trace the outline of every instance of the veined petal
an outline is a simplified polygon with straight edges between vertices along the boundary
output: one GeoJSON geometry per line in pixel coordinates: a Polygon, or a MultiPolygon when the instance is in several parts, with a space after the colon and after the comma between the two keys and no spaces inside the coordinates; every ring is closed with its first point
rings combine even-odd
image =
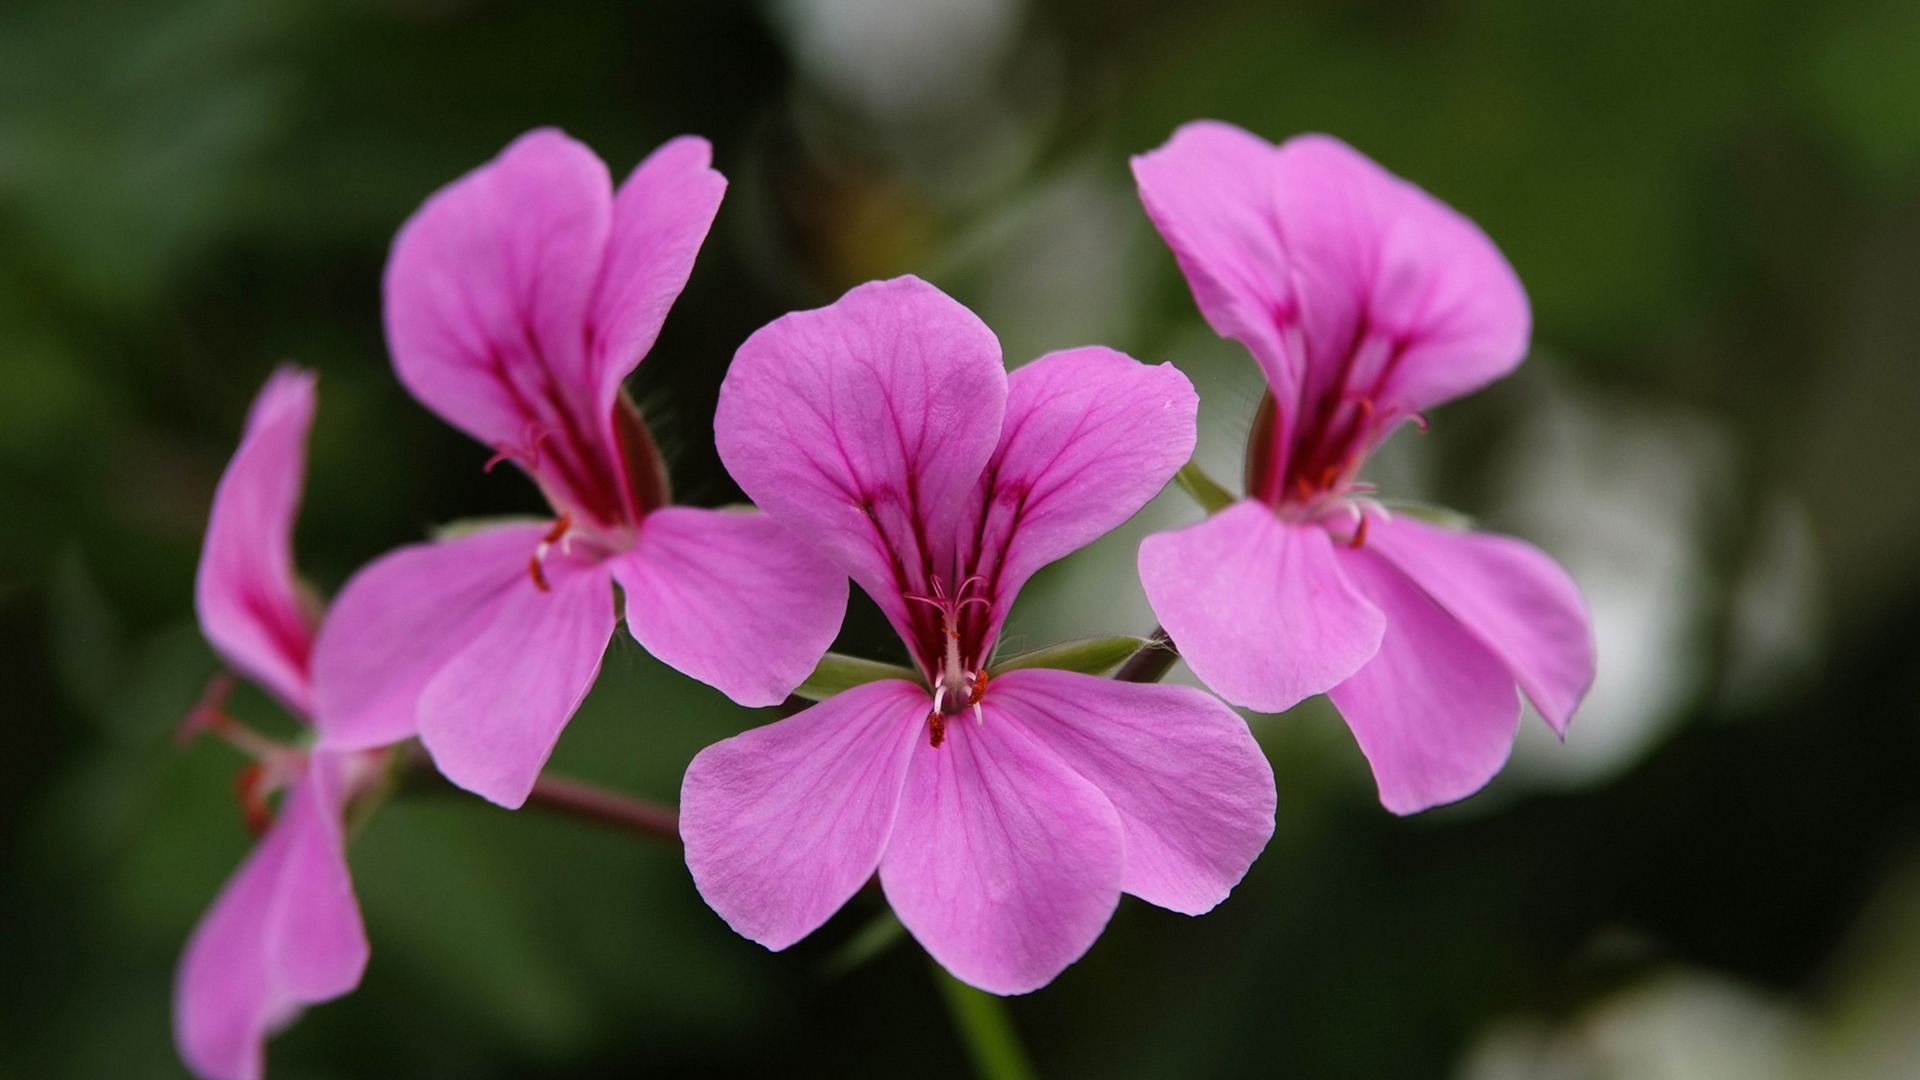
{"type": "Polygon", "coordinates": [[[1062,671],[1029,668],[993,680],[991,697],[1105,796],[1120,816],[1127,851],[1122,889],[1159,906],[1191,915],[1202,914],[1226,898],[1267,844],[1275,826],[1276,792],[1272,768],[1241,717],[1214,697],[1190,687],[1128,683],[1062,671]]]}
{"type": "Polygon", "coordinates": [[[292,533],[304,481],[307,441],[315,410],[315,375],[284,365],[273,374],[252,404],[243,437],[216,490],[196,579],[196,609],[203,632],[226,662],[276,695],[295,713],[306,717],[312,710],[309,664],[313,645],[313,618],[302,601],[293,566],[292,533]]]}
{"type": "Polygon", "coordinates": [[[663,144],[638,165],[614,195],[610,237],[590,310],[593,376],[600,415],[609,416],[621,384],[651,348],[671,307],[684,288],[725,193],[726,179],[710,166],[712,150],[706,139],[685,135],[663,144]]]}
{"type": "Polygon", "coordinates": [[[602,402],[600,366],[588,348],[588,320],[613,220],[613,193],[608,171],[592,151],[556,130],[542,129],[523,136],[492,161],[435,193],[405,224],[394,242],[383,284],[387,336],[397,373],[412,394],[450,423],[513,459],[533,475],[557,507],[604,526],[622,522],[626,511],[608,410],[602,402]]]}
{"type": "Polygon", "coordinates": [[[897,915],[922,946],[956,978],[995,994],[1021,994],[1043,987],[1092,946],[1116,908],[1125,875],[1126,853],[1121,818],[1101,791],[1045,746],[1012,711],[999,707],[989,693],[982,726],[963,716],[950,721],[942,747],[917,738],[899,811],[879,869],[882,886],[897,915]]]}
{"type": "Polygon", "coordinates": [[[1409,814],[1463,798],[1481,789],[1506,762],[1517,729],[1521,706],[1514,679],[1505,663],[1383,556],[1365,549],[1346,552],[1341,559],[1351,580],[1386,614],[1388,624],[1378,652],[1358,673],[1329,692],[1371,765],[1384,807],[1398,814],[1409,814]]]}
{"type": "Polygon", "coordinates": [[[1399,178],[1340,140],[1324,135],[1304,135],[1284,143],[1274,154],[1274,205],[1309,341],[1306,394],[1311,398],[1334,394],[1370,399],[1378,407],[1408,412],[1423,409],[1480,387],[1512,371],[1524,358],[1530,332],[1530,312],[1525,292],[1504,256],[1476,224],[1413,184],[1399,178]]]}
{"type": "Polygon", "coordinates": [[[1169,363],[1149,367],[1110,349],[1089,347],[1048,354],[1009,376],[1006,415],[996,449],[976,487],[959,539],[960,564],[983,577],[992,606],[990,641],[1022,585],[1043,566],[1074,551],[1122,524],[1157,494],[1193,454],[1198,397],[1187,378],[1169,363]]]}
{"type": "Polygon", "coordinates": [[[1590,620],[1576,585],[1562,568],[1540,550],[1511,537],[1446,529],[1402,515],[1387,519],[1374,516],[1366,544],[1400,569],[1502,660],[1543,717],[1561,734],[1595,675],[1595,651],[1590,620]]]}
{"type": "Polygon", "coordinates": [[[539,523],[487,527],[452,540],[412,545],[387,554],[356,573],[334,601],[321,628],[314,654],[315,722],[326,744],[337,749],[363,749],[386,745],[418,734],[419,699],[428,682],[497,618],[508,597],[517,589],[531,586],[529,563],[548,527],[539,523]]]}
{"type": "Polygon", "coordinates": [[[176,1041],[182,1057],[193,1071],[209,1080],[258,1080],[264,1073],[264,1040],[306,1006],[344,994],[357,986],[368,958],[368,947],[345,860],[341,816],[344,796],[341,758],[316,751],[302,777],[287,792],[278,820],[222,891],[190,939],[175,978],[174,1023],[176,1041]]]}
{"type": "Polygon", "coordinates": [[[628,629],[649,652],[673,668],[716,687],[743,706],[777,705],[811,674],[839,631],[847,600],[847,576],[776,521],[761,513],[670,507],[649,514],[642,523],[635,548],[609,561],[614,575],[624,591],[628,629]]]}
{"type": "Polygon", "coordinates": [[[1286,524],[1260,503],[1244,501],[1198,524],[1148,537],[1139,548],[1139,569],[1148,601],[1197,677],[1231,703],[1271,713],[1285,710],[1307,697],[1328,690],[1358,670],[1378,650],[1384,626],[1380,611],[1346,581],[1326,531],[1313,524],[1286,524]]]}
{"type": "Polygon", "coordinates": [[[510,809],[522,805],[564,728],[593,684],[615,623],[610,570],[604,562],[555,550],[543,565],[548,589],[539,589],[528,577],[507,592],[492,620],[427,682],[419,698],[419,735],[441,773],[451,782],[510,809]]]}
{"type": "Polygon", "coordinates": [[[870,593],[908,641],[916,636],[905,596],[930,592],[929,574],[947,571],[959,516],[998,439],[1008,391],[998,343],[984,324],[962,305],[915,277],[859,285],[829,307],[786,315],[759,330],[740,347],[721,389],[715,424],[717,450],[735,480],[756,504],[822,551],[870,593]]]}
{"type": "Polygon", "coordinates": [[[921,738],[931,701],[923,688],[901,680],[885,680],[852,688],[791,717],[714,744],[695,757],[682,781],[680,825],[689,869],[703,898],[736,932],[773,950],[782,950],[816,930],[871,877],[891,836],[912,747],[921,738]]]}
{"type": "Polygon", "coordinates": [[[1275,213],[1274,146],[1241,128],[1215,121],[1185,123],[1160,149],[1132,158],[1132,168],[1145,211],[1175,255],[1204,317],[1217,334],[1242,342],[1260,364],[1275,392],[1289,431],[1306,360],[1301,339],[1286,332],[1296,321],[1299,303],[1275,213]]]}

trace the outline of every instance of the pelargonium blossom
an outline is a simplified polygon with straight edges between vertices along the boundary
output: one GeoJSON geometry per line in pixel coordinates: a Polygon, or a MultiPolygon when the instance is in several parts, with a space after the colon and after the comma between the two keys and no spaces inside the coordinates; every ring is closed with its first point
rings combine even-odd
{"type": "MultiPolygon", "coordinates": [[[[342,995],[358,985],[369,952],[344,853],[343,809],[379,773],[381,753],[281,746],[232,726],[212,701],[215,725],[258,758],[242,777],[248,798],[262,801],[272,789],[285,788],[277,817],[194,930],[176,976],[174,1026],[179,1053],[194,1072],[211,1080],[257,1080],[264,1072],[264,1040],[309,1005],[342,995]]],[[[305,470],[305,445],[316,405],[312,374],[284,367],[268,381],[250,411],[243,440],[222,478],[214,502],[196,582],[196,606],[203,631],[224,661],[274,695],[292,713],[325,729],[311,664],[317,614],[295,579],[290,542],[305,470]]]]}
{"type": "Polygon", "coordinates": [[[1461,798],[1481,788],[1505,764],[1521,713],[1519,688],[1559,734],[1594,677],[1594,651],[1585,607],[1571,578],[1543,553],[1511,537],[1456,531],[1385,510],[1356,477],[1370,452],[1423,410],[1481,387],[1515,369],[1527,351],[1529,306],[1517,276],[1490,239],[1468,219],[1331,136],[1303,135],[1277,147],[1230,124],[1196,121],[1132,164],[1146,211],[1175,254],[1203,314],[1216,331],[1247,346],[1271,388],[1250,441],[1245,499],[1197,525],[1149,537],[1138,561],[1149,601],[1199,679],[1234,704],[1277,712],[1328,691],[1373,768],[1383,805],[1404,814],[1461,798]]]}
{"type": "Polygon", "coordinates": [[[621,385],[651,347],[711,225],[725,188],[705,140],[683,136],[654,151],[615,192],[606,167],[589,149],[556,130],[522,136],[497,158],[433,195],[397,235],[383,281],[387,337],[398,376],[416,399],[533,477],[553,509],[552,521],[498,525],[402,549],[370,565],[346,586],[317,648],[316,667],[324,676],[321,706],[341,724],[328,738],[340,746],[377,745],[416,733],[448,779],[509,808],[523,803],[564,726],[590,688],[616,622],[613,585],[623,592],[626,627],[654,657],[752,707],[778,703],[805,678],[837,632],[846,600],[846,580],[765,514],[669,506],[666,475],[643,421],[621,385]]]}
{"type": "Polygon", "coordinates": [[[741,346],[723,385],[715,426],[720,457],[750,498],[823,551],[876,600],[918,664],[920,681],[889,679],[856,686],[791,717],[707,747],[683,779],[681,825],[689,868],[705,900],[739,933],[777,951],[812,933],[874,874],[906,929],[957,978],[995,993],[1023,993],[1044,985],[1092,945],[1124,892],[1189,915],[1210,910],[1240,879],[1271,836],[1276,795],[1271,770],[1240,717],[1193,687],[1142,685],[1038,667],[989,675],[989,656],[1016,594],[1034,572],[1122,524],[1163,487],[1192,451],[1197,397],[1184,375],[1097,346],[1052,353],[1007,375],[996,338],[971,312],[926,283],[910,277],[859,286],[829,307],[776,319],[741,346]]]}

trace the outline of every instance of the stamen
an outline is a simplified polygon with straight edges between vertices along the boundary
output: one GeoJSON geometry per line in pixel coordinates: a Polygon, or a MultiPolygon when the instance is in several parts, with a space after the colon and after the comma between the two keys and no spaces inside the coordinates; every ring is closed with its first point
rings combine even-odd
{"type": "Polygon", "coordinates": [[[1350,549],[1358,550],[1364,546],[1368,530],[1368,517],[1363,513],[1359,517],[1354,533],[1348,543],[1350,549]]]}
{"type": "Polygon", "coordinates": [[[182,745],[192,742],[204,731],[225,736],[235,725],[225,710],[225,702],[235,686],[235,681],[231,674],[220,670],[210,677],[198,701],[191,707],[176,731],[176,741],[182,745]]]}
{"type": "Polygon", "coordinates": [[[266,766],[258,762],[253,762],[241,768],[236,775],[234,783],[235,794],[241,806],[247,826],[255,837],[263,835],[272,824],[273,816],[266,799],[268,774],[266,766]]]}
{"type": "Polygon", "coordinates": [[[946,732],[946,717],[937,707],[929,716],[929,738],[931,747],[938,749],[944,741],[946,732]]]}
{"type": "Polygon", "coordinates": [[[571,515],[563,512],[542,540],[529,560],[529,569],[530,575],[537,589],[542,592],[551,592],[551,587],[543,569],[543,564],[554,544],[560,542],[566,537],[571,527],[571,515]]]}
{"type": "Polygon", "coordinates": [[[529,420],[522,431],[522,446],[516,447],[504,441],[498,441],[491,444],[494,454],[483,466],[483,472],[489,473],[502,462],[510,460],[520,461],[530,471],[538,469],[540,461],[540,446],[551,434],[536,421],[529,420]]]}

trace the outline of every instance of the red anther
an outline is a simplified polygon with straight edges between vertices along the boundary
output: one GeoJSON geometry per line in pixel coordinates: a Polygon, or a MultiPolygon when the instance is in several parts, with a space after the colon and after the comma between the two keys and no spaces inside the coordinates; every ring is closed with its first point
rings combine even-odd
{"type": "Polygon", "coordinates": [[[563,539],[571,527],[571,513],[562,513],[542,540],[529,560],[529,569],[530,575],[537,589],[542,592],[551,592],[551,586],[544,573],[543,563],[553,544],[563,539]]]}
{"type": "Polygon", "coordinates": [[[1349,548],[1357,550],[1363,547],[1367,536],[1369,519],[1363,514],[1359,518],[1358,523],[1352,536],[1348,542],[1349,548]]]}
{"type": "Polygon", "coordinates": [[[1355,404],[1367,418],[1372,418],[1375,414],[1375,407],[1370,397],[1363,396],[1355,399],[1355,404]]]}
{"type": "Polygon", "coordinates": [[[1313,489],[1304,476],[1295,475],[1295,483],[1299,496],[1302,501],[1311,501],[1313,494],[1313,489]]]}
{"type": "Polygon", "coordinates": [[[937,749],[941,746],[945,738],[947,719],[940,709],[935,709],[929,714],[930,746],[937,749]]]}
{"type": "Polygon", "coordinates": [[[989,675],[987,671],[982,669],[970,684],[966,706],[977,706],[982,700],[989,681],[989,675]]]}
{"type": "Polygon", "coordinates": [[[241,806],[247,826],[256,837],[263,835],[272,824],[272,813],[267,803],[264,788],[267,775],[265,766],[256,762],[242,767],[236,775],[234,784],[236,796],[241,806]]]}

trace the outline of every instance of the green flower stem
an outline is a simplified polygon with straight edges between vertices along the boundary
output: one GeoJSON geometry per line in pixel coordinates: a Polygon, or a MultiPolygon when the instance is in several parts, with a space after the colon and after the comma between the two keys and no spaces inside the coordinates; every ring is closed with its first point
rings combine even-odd
{"type": "Polygon", "coordinates": [[[1147,640],[1116,672],[1112,678],[1121,681],[1148,683],[1157,682],[1165,676],[1179,658],[1178,650],[1170,637],[1163,628],[1156,627],[1147,640]]]}
{"type": "Polygon", "coordinates": [[[962,983],[934,962],[932,966],[935,980],[944,999],[958,1035],[980,1080],[1035,1080],[1036,1075],[1000,998],[962,983]]]}

